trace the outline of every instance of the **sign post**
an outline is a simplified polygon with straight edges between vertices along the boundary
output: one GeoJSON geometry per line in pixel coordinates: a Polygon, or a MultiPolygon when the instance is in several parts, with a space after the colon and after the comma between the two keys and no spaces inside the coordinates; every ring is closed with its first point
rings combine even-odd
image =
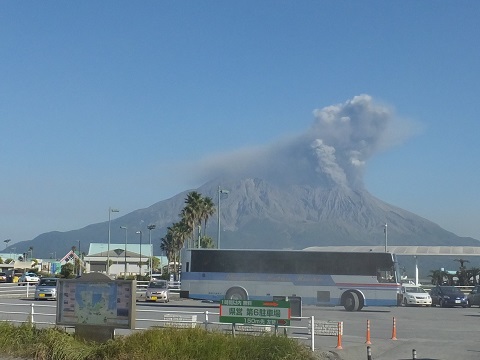
{"type": "Polygon", "coordinates": [[[246,300],[227,300],[225,299],[221,301],[220,308],[220,322],[237,324],[260,325],[274,325],[289,326],[291,317],[290,302],[286,301],[278,301],[246,300]]]}

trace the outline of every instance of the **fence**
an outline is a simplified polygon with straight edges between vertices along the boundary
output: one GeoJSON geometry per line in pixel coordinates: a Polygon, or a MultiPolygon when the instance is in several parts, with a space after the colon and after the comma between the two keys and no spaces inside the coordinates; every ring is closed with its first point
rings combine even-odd
{"type": "MultiPolygon", "coordinates": [[[[139,331],[154,328],[165,328],[169,327],[182,328],[188,328],[201,327],[207,330],[213,330],[231,333],[234,337],[237,334],[243,334],[256,335],[275,331],[275,334],[282,334],[291,338],[302,340],[310,343],[310,348],[314,351],[314,343],[315,333],[313,327],[314,322],[314,317],[299,317],[294,319],[299,320],[309,320],[308,324],[304,326],[299,325],[295,326],[279,326],[249,325],[222,323],[218,321],[212,321],[212,317],[218,318],[220,312],[207,310],[203,311],[178,311],[170,309],[136,309],[136,327],[133,331],[139,331]]],[[[56,304],[43,303],[12,303],[0,302],[0,321],[6,321],[14,323],[27,323],[41,327],[52,327],[56,326],[56,304]]],[[[72,327],[65,327],[66,330],[72,330],[72,327]]]]}

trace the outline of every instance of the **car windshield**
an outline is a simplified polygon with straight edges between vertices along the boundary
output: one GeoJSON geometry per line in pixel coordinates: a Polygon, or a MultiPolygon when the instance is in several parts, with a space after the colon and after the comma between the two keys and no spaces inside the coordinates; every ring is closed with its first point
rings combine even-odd
{"type": "Polygon", "coordinates": [[[166,289],[167,287],[167,286],[166,282],[150,282],[149,286],[147,287],[152,288],[161,288],[166,289]]]}
{"type": "Polygon", "coordinates": [[[38,276],[34,273],[26,273],[25,276],[38,276]]]}
{"type": "Polygon", "coordinates": [[[458,288],[454,287],[446,287],[442,288],[442,290],[443,293],[452,294],[462,294],[463,296],[463,292],[461,292],[458,288]]]}
{"type": "Polygon", "coordinates": [[[50,286],[55,287],[57,283],[56,279],[42,279],[39,284],[41,286],[50,286]]]}
{"type": "Polygon", "coordinates": [[[405,292],[412,293],[424,293],[426,292],[423,288],[419,287],[407,287],[405,290],[405,292]]]}

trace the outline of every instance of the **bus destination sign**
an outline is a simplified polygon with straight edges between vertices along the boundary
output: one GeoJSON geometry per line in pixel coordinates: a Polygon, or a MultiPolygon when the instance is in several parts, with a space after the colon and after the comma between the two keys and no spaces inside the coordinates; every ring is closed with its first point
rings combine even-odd
{"type": "Polygon", "coordinates": [[[286,301],[272,301],[250,300],[221,300],[220,309],[220,322],[227,323],[234,323],[254,325],[282,325],[286,326],[290,325],[290,319],[291,315],[290,306],[290,302],[286,301]]]}

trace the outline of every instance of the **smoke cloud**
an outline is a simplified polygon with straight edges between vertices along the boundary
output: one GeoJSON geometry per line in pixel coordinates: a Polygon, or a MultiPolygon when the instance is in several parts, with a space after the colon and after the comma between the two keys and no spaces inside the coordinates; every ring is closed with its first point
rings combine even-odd
{"type": "Polygon", "coordinates": [[[312,126],[303,133],[285,138],[268,145],[245,149],[224,155],[211,157],[200,163],[203,180],[211,180],[215,178],[259,178],[278,183],[332,187],[336,186],[352,188],[363,187],[363,174],[367,161],[377,153],[400,143],[414,133],[415,129],[412,123],[397,118],[390,107],[377,103],[368,95],[358,95],[342,104],[332,105],[313,111],[314,119],[312,126]]]}

